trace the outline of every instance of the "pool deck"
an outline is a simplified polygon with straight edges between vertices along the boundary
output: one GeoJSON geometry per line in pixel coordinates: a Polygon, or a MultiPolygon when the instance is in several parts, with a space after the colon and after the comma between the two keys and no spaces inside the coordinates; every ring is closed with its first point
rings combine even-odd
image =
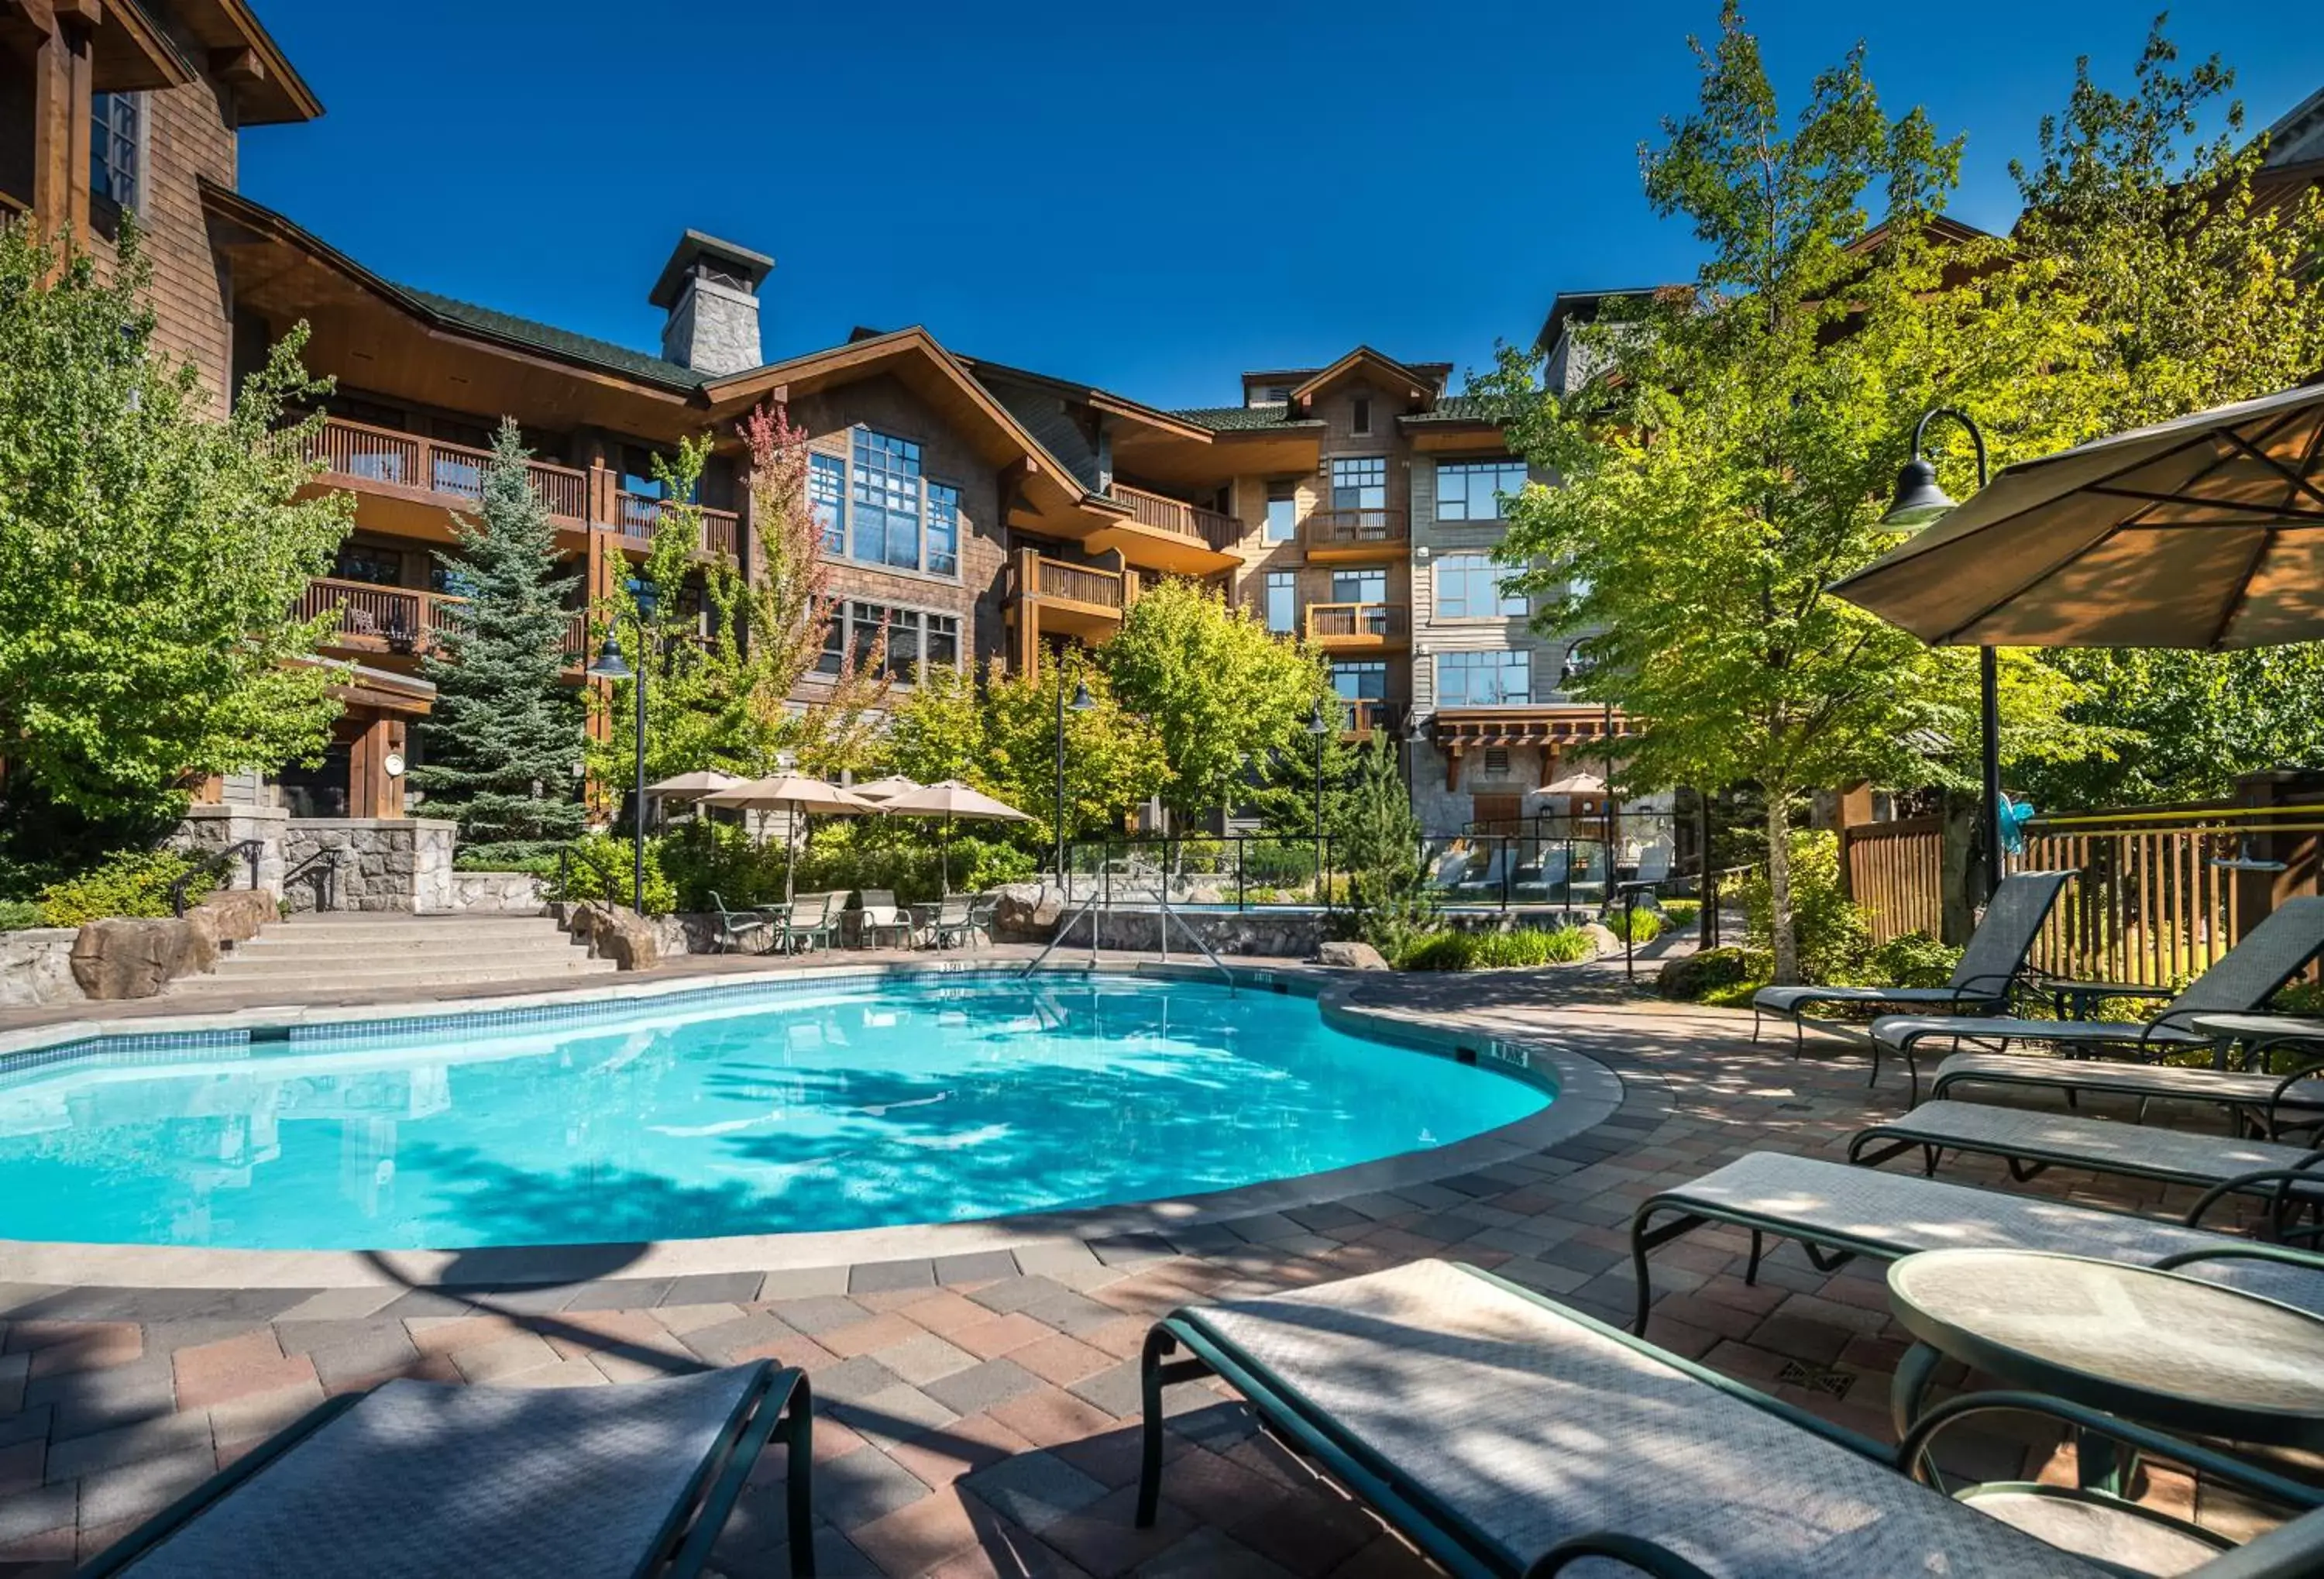
{"type": "MultiPolygon", "coordinates": [[[[431,1288],[390,1260],[364,1286],[120,1287],[90,1276],[33,1284],[0,1264],[0,1574],[61,1574],[326,1397],[399,1375],[495,1386],[607,1385],[768,1355],[808,1370],[816,1390],[818,1556],[825,1575],[1386,1579],[1435,1571],[1261,1435],[1241,1404],[1190,1388],[1172,1421],[1162,1518],[1152,1531],[1131,1527],[1139,1344],[1151,1318],[1178,1304],[1327,1279],[1432,1255],[1473,1262],[1619,1324],[1630,1312],[1627,1223],[1640,1199],[1753,1150],[1838,1158],[1850,1131],[1904,1107],[1902,1070],[1867,1090],[1865,1059],[1831,1040],[1795,1062],[1784,1046],[1751,1047],[1748,1016],[1628,998],[1618,965],[1430,978],[1339,973],[1352,1004],[1447,1033],[1550,1046],[1617,1077],[1594,1122],[1471,1171],[1302,1205],[1192,1223],[1167,1217],[988,1248],[702,1272],[653,1270],[642,1247],[611,1247],[559,1282],[494,1286],[455,1265],[431,1288]]],[[[1888,1383],[1906,1343],[1888,1318],[1880,1268],[1855,1262],[1826,1276],[1787,1244],[1744,1285],[1745,1234],[1708,1229],[1656,1253],[1654,1341],[1884,1441],[1888,1383]]],[[[733,1576],[785,1574],[781,1452],[772,1451],[719,1543],[718,1571],[733,1576]]],[[[1984,1476],[2071,1473],[2053,1438],[1962,1435],[1950,1464],[1984,1476]]],[[[2094,1204],[2155,1210],[2191,1195],[2054,1169],[2031,1187],[2094,1204]]],[[[2149,1498],[2239,1532],[2246,1510],[2152,1469],[2149,1498]]],[[[766,960],[686,961],[652,976],[714,976],[768,967],[766,960]]],[[[75,1009],[0,1014],[0,1031],[88,1017],[75,1009]]],[[[2002,1168],[1961,1162],[1946,1177],[1999,1184],[2002,1168]]],[[[183,1013],[165,998],[108,1019],[183,1013]]]]}

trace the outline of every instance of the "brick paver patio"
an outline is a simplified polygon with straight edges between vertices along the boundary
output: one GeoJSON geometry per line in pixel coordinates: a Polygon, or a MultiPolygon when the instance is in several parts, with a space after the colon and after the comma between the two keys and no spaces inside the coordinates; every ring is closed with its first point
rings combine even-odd
{"type": "MultiPolygon", "coordinates": [[[[1865,1059],[1831,1044],[1807,1061],[1748,1043],[1748,1017],[1623,1000],[1617,974],[1572,970],[1368,983],[1367,1005],[1554,1040],[1615,1068],[1628,1092],[1618,1114],[1545,1152],[1470,1176],[1226,1223],[970,1255],[794,1272],[623,1279],[520,1289],[145,1290],[0,1286],[0,1573],[62,1573],[327,1396],[401,1375],[500,1386],[608,1385],[766,1355],[807,1369],[817,1394],[816,1506],[822,1573],[842,1574],[1378,1578],[1434,1571],[1272,1443],[1228,1393],[1181,1390],[1158,1527],[1133,1528],[1139,1346],[1150,1319],[1177,1304],[1350,1275],[1425,1255],[1469,1260],[1619,1324],[1630,1314],[1628,1220],[1644,1196],[1755,1149],[1838,1157],[1849,1131],[1904,1105],[1901,1070],[1867,1090],[1865,1059]]],[[[1905,1344],[1888,1319],[1880,1268],[1855,1263],[1825,1276],[1787,1245],[1746,1286],[1742,1233],[1705,1230],[1656,1255],[1654,1341],[1885,1441],[1887,1385],[1905,1344]]],[[[780,1449],[770,1450],[718,1547],[724,1573],[784,1574],[780,1449]]],[[[1981,1475],[2071,1473],[2053,1441],[1966,1440],[1954,1466],[1981,1475]]],[[[2035,1187],[2095,1204],[2160,1209],[2181,1196],[2056,1171],[2035,1187]]],[[[2190,1489],[2156,1471],[2147,1494],[2186,1512],[2190,1489]]],[[[2209,1498],[2200,1516],[2230,1528],[2241,1510],[2209,1498]]],[[[2001,1172],[1963,1164],[1947,1177],[1998,1183],[2001,1172]]]]}

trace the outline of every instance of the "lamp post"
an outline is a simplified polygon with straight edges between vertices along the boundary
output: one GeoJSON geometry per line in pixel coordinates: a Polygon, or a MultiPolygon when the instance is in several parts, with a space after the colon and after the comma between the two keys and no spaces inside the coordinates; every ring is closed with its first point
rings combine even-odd
{"type": "Polygon", "coordinates": [[[639,662],[634,671],[624,660],[615,629],[610,625],[599,654],[586,672],[592,678],[612,680],[634,678],[635,707],[633,881],[633,908],[641,917],[646,834],[647,626],[658,602],[658,589],[651,581],[637,577],[627,584],[637,611],[639,662]]]}
{"type": "MultiPolygon", "coordinates": [[[[1065,726],[1068,706],[1065,696],[1064,666],[1059,664],[1056,691],[1056,772],[1055,790],[1055,839],[1056,878],[1061,893],[1065,889],[1066,843],[1065,823],[1065,726]]],[[[1076,713],[1089,711],[1095,706],[1084,681],[1077,681],[1070,708],[1076,713]]]]}
{"type": "MultiPolygon", "coordinates": [[[[1934,466],[1923,457],[1923,440],[1928,427],[1940,418],[1951,420],[1968,434],[1973,445],[1978,488],[1982,491],[1988,480],[1988,458],[1985,439],[1976,421],[1959,408],[1937,407],[1923,414],[1914,427],[1911,457],[1900,472],[1895,492],[1881,524],[1915,529],[1931,523],[1955,507],[1955,502],[1940,488],[1934,466]]],[[[2000,882],[2002,856],[1999,821],[2000,780],[1998,757],[1997,657],[1993,645],[1980,647],[1981,799],[1978,825],[1986,856],[1986,898],[1989,900],[2000,882]]]]}
{"type": "Polygon", "coordinates": [[[1315,816],[1314,825],[1318,889],[1324,910],[1330,910],[1331,895],[1325,855],[1323,769],[1324,744],[1328,728],[1322,705],[1318,700],[1305,728],[1314,742],[1315,816]]]}

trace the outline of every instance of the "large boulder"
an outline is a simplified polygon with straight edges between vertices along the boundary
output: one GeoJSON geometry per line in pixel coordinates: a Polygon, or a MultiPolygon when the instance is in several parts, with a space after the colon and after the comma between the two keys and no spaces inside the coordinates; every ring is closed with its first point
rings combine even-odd
{"type": "Polygon", "coordinates": [[[1331,967],[1372,970],[1388,970],[1388,963],[1373,946],[1361,941],[1334,940],[1323,942],[1318,949],[1318,964],[1331,967]]]}
{"type": "Polygon", "coordinates": [[[995,891],[996,904],[992,919],[992,936],[999,941],[1048,941],[1065,911],[1063,891],[1045,883],[1008,884],[995,891]]]}
{"type": "Polygon", "coordinates": [[[216,947],[203,929],[181,919],[111,919],[84,924],[73,944],[69,964],[75,980],[88,999],[107,1001],[156,996],[171,980],[214,968],[216,947]]]}
{"type": "Polygon", "coordinates": [[[1581,928],[1590,939],[1598,956],[1604,956],[1622,955],[1625,946],[1621,938],[1609,928],[1593,920],[1583,923],[1581,928]]]}
{"type": "Polygon", "coordinates": [[[258,936],[263,927],[280,919],[280,901],[269,890],[218,890],[188,910],[187,918],[204,928],[214,943],[239,942],[258,936]]]}
{"type": "Polygon", "coordinates": [[[592,957],[613,958],[620,971],[651,970],[660,959],[659,930],[655,923],[623,907],[587,904],[576,909],[567,928],[586,940],[592,957]]]}

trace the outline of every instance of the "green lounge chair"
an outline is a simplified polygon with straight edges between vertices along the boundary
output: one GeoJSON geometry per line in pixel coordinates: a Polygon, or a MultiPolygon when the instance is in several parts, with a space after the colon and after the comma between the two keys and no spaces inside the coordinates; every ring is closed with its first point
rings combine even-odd
{"type": "Polygon", "coordinates": [[[899,946],[908,946],[918,928],[908,912],[899,906],[892,891],[862,891],[859,900],[858,940],[860,946],[876,946],[882,938],[891,940],[899,946]]]}
{"type": "Polygon", "coordinates": [[[941,948],[955,945],[967,946],[973,935],[973,902],[970,896],[947,894],[940,900],[928,923],[927,935],[932,946],[941,948]]]}
{"type": "Polygon", "coordinates": [[[765,1362],[615,1387],[551,1389],[451,1386],[405,1380],[326,1402],[100,1554],[84,1574],[134,1574],[138,1579],[239,1579],[260,1574],[327,1574],[337,1579],[404,1579],[416,1574],[489,1574],[500,1579],[603,1579],[699,1574],[762,1448],[779,1429],[787,1445],[787,1509],[792,1574],[814,1574],[810,1522],[811,1403],[805,1375],[765,1362]]]}
{"type": "Polygon", "coordinates": [[[841,922],[850,893],[843,891],[798,895],[786,925],[781,946],[788,952],[804,952],[818,946],[835,946],[841,922]]]}
{"type": "Polygon", "coordinates": [[[776,925],[774,918],[753,910],[732,910],[715,890],[709,893],[717,919],[717,928],[714,943],[714,952],[724,953],[733,945],[743,944],[757,938],[771,944],[776,925]]]}
{"type": "Polygon", "coordinates": [[[1458,1579],[1542,1579],[1591,1558],[1591,1574],[1629,1569],[1666,1579],[1860,1579],[1877,1575],[1950,1574],[1988,1579],[2096,1579],[2126,1571],[2078,1554],[2151,1556],[2156,1570],[2235,1579],[2295,1579],[2324,1560],[2324,1513],[2311,1511],[2237,1550],[2184,1521],[2100,1493],[2006,1482],[1946,1495],[1918,1482],[1932,1442],[1955,1422],[1999,1410],[2033,1413],[2168,1457],[2299,1510],[2317,1510],[2324,1493],[2074,1405],[2021,1393],[1970,1395],[1941,1404],[1894,1450],[1472,1268],[1428,1260],[1364,1277],[1172,1313],[1151,1330],[1143,1353],[1144,1433],[1138,1523],[1150,1527],[1164,1487],[1164,1389],[1216,1374],[1245,1397],[1270,1426],[1458,1579]]]}
{"type": "MultiPolygon", "coordinates": [[[[2066,1202],[1861,1168],[1821,1159],[1757,1151],[1646,1199],[1632,1216],[1631,1239],[1637,1303],[1632,1330],[1644,1334],[1652,1304],[1649,1252],[1695,1229],[1713,1223],[1742,1227],[1752,1235],[1745,1281],[1754,1281],[1769,1237],[1798,1241],[1818,1270],[1829,1272],[1857,1257],[1886,1261],[1923,1251],[1948,1248],[2016,1248],[2100,1257],[2137,1264],[2159,1264],[2167,1257],[2249,1244],[2250,1241],[2200,1226],[2221,1199],[2265,1181],[2246,1177],[2207,1192],[2179,1223],[2066,1202]]],[[[2324,1256],[2299,1255],[2295,1260],[2319,1273],[2304,1307],[2324,1316],[2324,1256]]]]}
{"type": "Polygon", "coordinates": [[[2175,1052],[2209,1048],[2214,1039],[2193,1025],[2200,1017],[2254,1014],[2324,948],[2324,896],[2303,896],[2286,901],[2260,922],[2244,939],[2179,994],[2149,1023],[2025,1020],[2009,1017],[1896,1015],[1876,1019],[1869,1030],[1877,1074],[1880,1051],[1891,1048],[1904,1057],[1912,1076],[1911,1101],[1920,1102],[1915,1048],[1923,1040],[1947,1038],[1990,1051],[2006,1051],[2012,1042],[2043,1042],[2073,1052],[2094,1053],[2126,1050],[2147,1061],[2175,1052]]]}
{"type": "MultiPolygon", "coordinates": [[[[2014,874],[2000,883],[1946,985],[1928,988],[1790,985],[1764,987],[1753,995],[1754,1042],[1759,1041],[1764,1019],[1772,1015],[1794,1024],[1795,1057],[1803,1048],[1808,1010],[1821,1007],[1897,1008],[1934,1005],[1954,1012],[2002,1007],[2026,971],[2027,957],[2072,873],[2037,872],[2014,874]]],[[[1873,1081],[1877,1079],[1878,1048],[1874,1047],[1873,1081]]]]}
{"type": "Polygon", "coordinates": [[[2324,1123],[2324,1062],[2308,1063],[2282,1075],[2023,1055],[1968,1052],[1950,1055],[1938,1066],[1930,1094],[1941,1101],[1957,1088],[1987,1086],[2058,1091],[2071,1107],[2083,1092],[2137,1097],[2142,1112],[2149,1100],[2170,1100],[2225,1106],[2264,1138],[2280,1140],[2289,1131],[2314,1130],[2324,1123]]]}

